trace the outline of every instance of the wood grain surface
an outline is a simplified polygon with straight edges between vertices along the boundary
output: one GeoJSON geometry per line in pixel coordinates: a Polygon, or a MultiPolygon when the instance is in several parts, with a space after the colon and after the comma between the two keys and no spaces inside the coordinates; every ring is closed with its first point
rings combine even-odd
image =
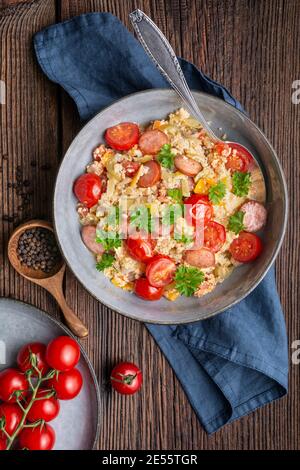
{"type": "MultiPolygon", "coordinates": [[[[51,203],[56,171],[64,152],[80,127],[75,106],[63,91],[48,81],[36,64],[32,48],[32,35],[47,25],[89,11],[108,11],[116,15],[128,26],[128,13],[138,7],[150,15],[166,35],[178,54],[193,62],[214,79],[223,83],[241,102],[254,122],[260,126],[277,151],[287,178],[290,197],[290,215],[287,235],[276,265],[278,286],[287,322],[290,352],[292,342],[300,337],[299,294],[299,216],[300,194],[299,176],[300,158],[299,134],[300,128],[300,106],[292,103],[292,82],[300,79],[300,0],[66,0],[37,0],[2,9],[0,13],[0,79],[6,83],[6,104],[0,107],[0,195],[1,295],[23,300],[58,316],[59,311],[53,299],[43,290],[20,277],[9,265],[6,252],[8,238],[14,227],[28,218],[51,218],[51,203]]],[[[90,336],[83,343],[95,367],[101,389],[101,428],[99,449],[300,449],[299,365],[290,365],[290,388],[288,397],[267,406],[209,436],[203,430],[170,367],[143,325],[113,312],[93,299],[71,274],[67,272],[65,291],[68,302],[90,329],[90,336]],[[106,382],[111,366],[119,360],[132,360],[143,368],[145,379],[143,390],[136,396],[127,399],[111,392],[106,382]]],[[[0,1],[0,8],[16,2],[0,1]]]]}

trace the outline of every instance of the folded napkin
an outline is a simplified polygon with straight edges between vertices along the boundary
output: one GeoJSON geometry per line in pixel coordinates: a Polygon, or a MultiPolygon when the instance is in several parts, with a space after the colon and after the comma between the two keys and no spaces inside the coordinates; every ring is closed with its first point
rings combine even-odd
{"type": "MultiPolygon", "coordinates": [[[[178,326],[146,325],[173,368],[202,424],[208,433],[214,432],[222,426],[287,393],[288,379],[287,341],[284,321],[275,283],[273,267],[257,288],[243,301],[213,318],[192,324],[178,326]]],[[[125,95],[141,90],[152,88],[169,88],[167,84],[156,69],[139,44],[116,17],[107,13],[92,13],[73,18],[69,21],[48,27],[34,36],[35,51],[40,65],[50,80],[61,85],[74,100],[82,119],[89,119],[99,110],[125,95]]],[[[185,76],[190,87],[216,96],[241,110],[241,106],[225,88],[207,77],[193,65],[180,58],[185,76]]]]}

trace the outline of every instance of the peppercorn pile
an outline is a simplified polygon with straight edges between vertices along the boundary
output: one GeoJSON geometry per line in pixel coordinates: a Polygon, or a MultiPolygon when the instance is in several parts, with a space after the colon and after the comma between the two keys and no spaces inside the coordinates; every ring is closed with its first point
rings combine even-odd
{"type": "Polygon", "coordinates": [[[19,260],[26,266],[35,270],[41,270],[46,273],[49,273],[55,266],[60,259],[60,255],[54,235],[51,231],[44,228],[37,227],[35,228],[26,230],[19,238],[17,251],[19,260]]]}

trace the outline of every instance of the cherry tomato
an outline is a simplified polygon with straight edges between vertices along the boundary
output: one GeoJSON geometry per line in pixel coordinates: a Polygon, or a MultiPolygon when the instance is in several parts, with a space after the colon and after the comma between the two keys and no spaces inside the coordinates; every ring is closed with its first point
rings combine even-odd
{"type": "Polygon", "coordinates": [[[0,451],[2,451],[6,450],[7,444],[7,439],[5,438],[0,437],[0,451]]]}
{"type": "Polygon", "coordinates": [[[129,237],[126,241],[126,245],[128,249],[130,255],[135,259],[142,262],[146,263],[153,258],[154,241],[149,238],[142,238],[142,235],[136,234],[129,237]]]}
{"type": "MultiPolygon", "coordinates": [[[[5,420],[5,424],[4,427],[5,431],[11,436],[15,431],[20,423],[23,416],[23,413],[20,407],[16,404],[12,404],[2,403],[0,406],[0,420],[3,419],[5,420]]],[[[0,431],[0,440],[5,438],[5,437],[4,433],[0,431]]]]}
{"type": "Polygon", "coordinates": [[[46,351],[46,358],[47,362],[53,369],[61,371],[66,371],[72,369],[76,366],[79,361],[80,357],[80,348],[75,340],[67,336],[61,336],[52,340],[48,345],[46,351]]]}
{"type": "Polygon", "coordinates": [[[60,409],[60,405],[58,400],[53,396],[46,398],[51,393],[47,390],[40,389],[37,393],[36,398],[37,396],[38,400],[34,402],[27,416],[28,422],[35,422],[39,420],[43,420],[46,422],[52,421],[54,419],[58,416],[60,409]]]}
{"type": "Polygon", "coordinates": [[[246,148],[241,145],[237,143],[232,142],[230,143],[218,143],[215,147],[216,151],[221,155],[225,149],[227,157],[226,168],[233,171],[247,172],[249,166],[253,159],[251,154],[246,148]]]}
{"type": "Polygon", "coordinates": [[[138,143],[139,137],[139,127],[134,123],[128,122],[124,122],[115,126],[108,128],[105,133],[105,139],[108,145],[112,148],[118,150],[127,150],[131,148],[138,143]]]}
{"type": "Polygon", "coordinates": [[[206,225],[213,216],[213,208],[211,204],[207,195],[199,194],[193,194],[184,201],[185,206],[189,206],[187,210],[186,216],[187,222],[196,225],[196,221],[201,220],[204,216],[204,225],[206,225]]]}
{"type": "Polygon", "coordinates": [[[28,384],[26,378],[24,374],[17,370],[12,368],[8,368],[0,372],[0,400],[11,403],[15,403],[17,399],[14,393],[18,391],[22,391],[23,392],[19,398],[22,399],[26,396],[26,392],[28,388],[28,384]]]}
{"type": "Polygon", "coordinates": [[[234,259],[239,262],[244,263],[249,262],[254,260],[261,254],[263,247],[261,240],[256,234],[252,233],[245,232],[241,232],[238,238],[232,241],[231,246],[230,244],[229,250],[234,259]]]}
{"type": "Polygon", "coordinates": [[[176,266],[173,260],[172,260],[167,256],[159,255],[155,255],[152,259],[148,264],[146,270],[146,276],[150,284],[155,287],[162,287],[171,283],[173,279],[176,270],[176,266]]]}
{"type": "Polygon", "coordinates": [[[75,398],[79,394],[82,387],[83,383],[82,375],[78,369],[75,368],[71,370],[64,372],[60,372],[47,382],[47,388],[52,388],[56,391],[56,395],[58,399],[63,400],[69,400],[75,398]]]}
{"type": "Polygon", "coordinates": [[[55,441],[55,432],[53,428],[48,424],[44,424],[33,428],[25,428],[20,432],[19,437],[19,445],[21,449],[36,450],[50,450],[54,447],[55,441]]]}
{"type": "Polygon", "coordinates": [[[136,295],[137,295],[145,300],[153,301],[155,300],[159,300],[162,296],[163,292],[163,288],[161,287],[155,287],[150,284],[147,278],[140,278],[136,280],[135,285],[135,291],[136,295]]]}
{"type": "Polygon", "coordinates": [[[45,358],[46,347],[44,344],[36,342],[38,343],[31,343],[23,346],[20,350],[18,354],[17,359],[18,366],[24,373],[28,370],[32,369],[33,373],[33,376],[37,375],[32,366],[30,359],[31,354],[34,354],[36,357],[36,367],[41,371],[42,375],[45,375],[49,369],[48,365],[45,358]]]}
{"type": "Polygon", "coordinates": [[[80,202],[84,204],[89,208],[93,207],[97,203],[101,196],[103,188],[102,179],[98,175],[91,173],[85,173],[76,179],[73,190],[75,195],[80,202]]]}
{"type": "Polygon", "coordinates": [[[219,251],[222,247],[226,240],[226,231],[224,226],[214,221],[210,221],[207,225],[204,230],[204,246],[209,249],[213,252],[215,253],[219,251]]]}
{"type": "Polygon", "coordinates": [[[144,164],[144,168],[145,168],[147,172],[141,176],[138,182],[138,186],[144,188],[152,187],[154,185],[161,179],[161,167],[158,162],[154,161],[155,160],[150,160],[144,164]]]}
{"type": "Polygon", "coordinates": [[[126,395],[130,395],[135,393],[141,388],[143,379],[142,372],[135,364],[127,362],[119,364],[115,366],[111,373],[111,378],[110,376],[112,386],[118,393],[126,395]]]}
{"type": "Polygon", "coordinates": [[[122,164],[122,165],[125,170],[125,172],[126,176],[131,177],[132,177],[136,174],[140,167],[140,163],[132,161],[124,161],[122,164]]]}

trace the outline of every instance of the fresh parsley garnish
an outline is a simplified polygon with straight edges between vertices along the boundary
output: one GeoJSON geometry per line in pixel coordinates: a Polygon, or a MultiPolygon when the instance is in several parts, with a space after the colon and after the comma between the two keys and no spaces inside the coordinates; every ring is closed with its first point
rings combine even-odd
{"type": "Polygon", "coordinates": [[[174,239],[178,242],[180,242],[184,244],[189,244],[193,242],[194,241],[193,237],[185,235],[184,233],[182,234],[175,232],[174,233],[174,239]]]}
{"type": "Polygon", "coordinates": [[[196,268],[192,267],[180,266],[177,270],[174,277],[176,289],[180,292],[180,294],[184,295],[188,297],[192,296],[196,291],[201,283],[203,282],[205,278],[204,273],[200,270],[196,268]]]}
{"type": "Polygon", "coordinates": [[[135,227],[140,230],[143,230],[149,233],[153,231],[154,225],[154,220],[152,216],[150,208],[145,207],[141,206],[143,207],[138,208],[130,214],[130,223],[135,227]]]}
{"type": "Polygon", "coordinates": [[[182,203],[183,196],[182,193],[181,189],[175,188],[171,189],[168,189],[167,192],[168,196],[172,198],[172,199],[180,204],[182,203]]]}
{"type": "Polygon", "coordinates": [[[248,172],[239,172],[237,171],[233,173],[232,180],[233,189],[232,190],[233,194],[240,197],[246,196],[248,194],[251,183],[251,174],[248,172]]]}
{"type": "Polygon", "coordinates": [[[161,165],[162,166],[169,169],[173,169],[174,165],[174,155],[171,151],[171,145],[169,144],[164,144],[161,148],[157,156],[157,159],[161,165]]]}
{"type": "Polygon", "coordinates": [[[243,224],[243,221],[245,213],[242,211],[237,211],[236,213],[229,217],[228,225],[228,229],[236,234],[240,233],[245,228],[243,224]]]}
{"type": "Polygon", "coordinates": [[[112,266],[113,263],[115,259],[114,255],[110,253],[104,253],[101,258],[101,259],[96,265],[96,269],[100,272],[109,267],[112,266]]]}
{"type": "Polygon", "coordinates": [[[219,204],[220,202],[224,197],[226,193],[226,187],[224,183],[220,181],[215,185],[210,187],[208,195],[210,200],[213,204],[219,204]]]}
{"type": "Polygon", "coordinates": [[[98,230],[97,233],[96,242],[101,244],[106,252],[107,251],[114,249],[112,248],[117,248],[121,246],[122,242],[118,233],[112,232],[107,232],[102,230],[98,230]]]}
{"type": "Polygon", "coordinates": [[[173,204],[175,205],[170,205],[166,207],[163,211],[162,218],[162,222],[165,226],[166,225],[168,224],[173,225],[178,218],[183,216],[183,204],[173,204]]]}

